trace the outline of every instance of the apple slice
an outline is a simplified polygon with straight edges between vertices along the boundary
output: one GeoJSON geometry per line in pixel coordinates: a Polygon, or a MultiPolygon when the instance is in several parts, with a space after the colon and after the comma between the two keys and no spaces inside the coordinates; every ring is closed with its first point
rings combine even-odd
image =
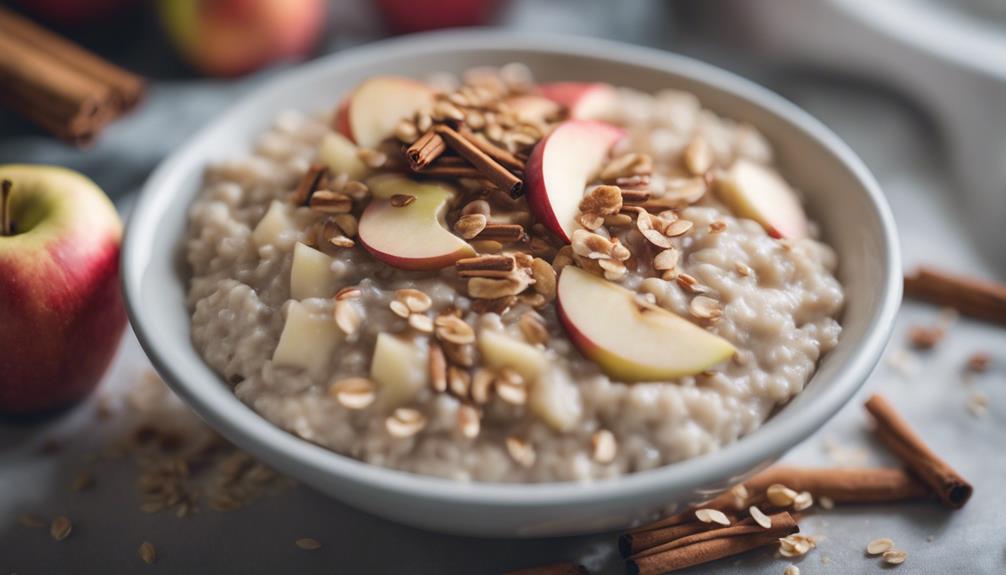
{"type": "Polygon", "coordinates": [[[440,269],[454,264],[458,259],[474,256],[476,252],[467,242],[451,233],[445,226],[444,219],[448,204],[454,195],[454,191],[442,185],[415,182],[400,176],[383,176],[372,180],[368,183],[374,197],[359,220],[358,237],[361,244],[377,259],[396,268],[412,270],[440,269]],[[395,195],[408,195],[417,198],[409,204],[399,207],[393,206],[391,197],[395,195]]]}
{"type": "Polygon", "coordinates": [[[531,411],[548,425],[557,431],[563,432],[569,430],[580,420],[583,410],[583,406],[579,388],[564,370],[552,369],[545,376],[531,384],[528,400],[528,405],[531,411]]]}
{"type": "Polygon", "coordinates": [[[571,119],[592,120],[601,120],[610,118],[617,104],[617,91],[613,86],[603,83],[559,82],[540,85],[539,90],[541,95],[567,108],[571,119]]]}
{"type": "Polygon", "coordinates": [[[336,129],[359,146],[366,148],[373,148],[394,133],[394,128],[401,119],[408,117],[418,110],[431,107],[433,102],[435,91],[427,85],[410,78],[394,76],[376,76],[360,84],[338,107],[335,123],[336,129]]]}
{"type": "Polygon", "coordinates": [[[286,232],[293,229],[294,226],[286,207],[283,203],[276,200],[273,200],[262,219],[258,222],[252,233],[252,238],[257,247],[261,247],[267,245],[277,245],[282,243],[282,235],[286,232]]]}
{"type": "Polygon", "coordinates": [[[528,381],[536,381],[542,378],[548,368],[548,363],[544,354],[541,350],[502,333],[488,329],[484,329],[479,332],[478,341],[479,349],[487,365],[494,369],[509,368],[518,373],[528,381]]]}
{"type": "Polygon", "coordinates": [[[391,334],[382,332],[378,334],[370,372],[371,379],[378,384],[380,392],[380,402],[383,407],[390,409],[404,405],[412,401],[428,382],[427,350],[414,342],[401,339],[391,334]]]}
{"type": "Polygon", "coordinates": [[[298,300],[315,297],[324,298],[331,296],[335,287],[335,278],[331,270],[332,258],[326,254],[299,242],[295,245],[291,271],[291,297],[298,300]]]}
{"type": "Polygon", "coordinates": [[[633,292],[573,266],[566,266],[561,273],[558,285],[557,303],[558,315],[571,340],[584,355],[597,363],[606,374],[615,379],[627,382],[650,381],[665,381],[672,378],[699,373],[731,357],[736,350],[730,343],[665,309],[639,300],[633,292]]]}
{"type": "Polygon", "coordinates": [[[288,304],[286,320],[273,356],[273,363],[280,366],[298,367],[316,375],[322,373],[327,366],[334,351],[343,338],[342,332],[337,326],[331,313],[312,313],[307,306],[299,302],[293,301],[288,304]]]}
{"type": "Polygon", "coordinates": [[[808,234],[808,226],[805,213],[795,192],[775,170],[746,159],[738,159],[725,174],[716,180],[716,193],[738,216],[751,219],[761,224],[773,238],[805,238],[808,234]]]}
{"type": "Polygon", "coordinates": [[[352,180],[359,180],[368,174],[369,168],[359,157],[358,152],[359,148],[343,135],[336,132],[329,132],[324,137],[318,151],[320,161],[331,169],[335,174],[344,173],[352,180]]]}
{"type": "Polygon", "coordinates": [[[568,244],[573,231],[579,227],[576,218],[586,185],[592,176],[599,171],[607,157],[611,148],[625,133],[622,129],[602,122],[582,120],[571,120],[561,124],[536,145],[527,163],[525,171],[527,198],[531,211],[539,221],[568,244]]]}

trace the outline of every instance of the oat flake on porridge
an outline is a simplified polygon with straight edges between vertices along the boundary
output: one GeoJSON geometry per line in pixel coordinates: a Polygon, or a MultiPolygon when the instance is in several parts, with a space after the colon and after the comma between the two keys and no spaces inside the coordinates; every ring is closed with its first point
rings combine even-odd
{"type": "Polygon", "coordinates": [[[240,399],[271,422],[311,442],[375,465],[466,481],[532,482],[597,479],[639,472],[716,450],[757,429],[774,409],[800,392],[839,337],[843,289],[835,277],[836,254],[819,240],[794,191],[777,171],[769,145],[755,128],[720,117],[688,93],[672,90],[651,94],[599,84],[532,84],[521,65],[504,74],[488,67],[470,70],[451,87],[434,88],[397,77],[375,77],[363,83],[335,110],[313,116],[286,110],[247,152],[208,167],[202,191],[190,209],[186,252],[191,274],[188,294],[194,344],[240,399]]]}

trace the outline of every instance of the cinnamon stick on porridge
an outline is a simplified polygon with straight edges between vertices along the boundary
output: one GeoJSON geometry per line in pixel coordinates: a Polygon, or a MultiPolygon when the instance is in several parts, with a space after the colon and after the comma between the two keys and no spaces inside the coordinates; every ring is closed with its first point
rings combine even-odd
{"type": "Polygon", "coordinates": [[[973,491],[972,485],[947,463],[933,452],[886,399],[876,394],[871,396],[864,406],[873,415],[876,422],[876,433],[883,443],[895,453],[922,481],[926,483],[946,506],[956,509],[963,507],[969,499],[973,491]]]}

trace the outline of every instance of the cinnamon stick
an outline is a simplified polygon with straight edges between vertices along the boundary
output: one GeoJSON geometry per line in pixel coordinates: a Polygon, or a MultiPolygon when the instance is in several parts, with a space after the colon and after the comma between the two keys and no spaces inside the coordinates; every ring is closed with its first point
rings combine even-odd
{"type": "Polygon", "coordinates": [[[142,78],[102,59],[67,40],[6,9],[0,8],[0,36],[5,36],[48,56],[52,59],[110,89],[115,107],[123,111],[132,108],[142,97],[145,90],[145,84],[142,78]]]}
{"type": "Polygon", "coordinates": [[[426,168],[416,174],[433,178],[471,178],[476,179],[484,177],[483,173],[477,169],[471,166],[438,166],[434,165],[426,168]]]}
{"type": "Polygon", "coordinates": [[[487,224],[484,229],[475,236],[474,240],[492,240],[504,243],[522,241],[526,236],[526,232],[523,226],[516,224],[487,224]]]}
{"type": "Polygon", "coordinates": [[[619,550],[624,557],[630,556],[680,538],[719,527],[720,526],[694,520],[686,523],[647,530],[626,533],[620,536],[618,543],[619,550]]]}
{"type": "MultiPolygon", "coordinates": [[[[785,466],[774,466],[756,475],[743,483],[751,497],[745,502],[745,506],[753,504],[770,485],[778,483],[797,491],[809,491],[815,498],[828,497],[837,503],[881,503],[921,499],[927,497],[930,493],[926,486],[901,469],[887,468],[805,468],[785,466]]],[[[729,490],[714,498],[694,506],[685,511],[634,529],[634,533],[688,523],[694,520],[694,510],[701,508],[717,509],[729,513],[737,510],[734,504],[735,496],[729,490]]]]}
{"type": "Polygon", "coordinates": [[[980,279],[947,273],[928,266],[921,266],[914,273],[904,278],[904,288],[906,296],[930,302],[940,306],[951,307],[963,314],[979,319],[1006,325],[1006,285],[980,279]]]}
{"type": "Polygon", "coordinates": [[[447,125],[439,125],[434,128],[448,146],[471,163],[483,175],[501,189],[506,191],[513,197],[519,196],[522,190],[523,182],[499,163],[459,133],[447,125]]]}
{"type": "Polygon", "coordinates": [[[496,145],[485,138],[473,132],[467,126],[462,126],[457,130],[461,135],[482,151],[508,169],[520,172],[524,170],[525,163],[507,150],[496,145]]]}
{"type": "Polygon", "coordinates": [[[563,563],[556,563],[517,570],[504,573],[504,575],[587,575],[588,572],[584,566],[579,564],[565,562],[563,563]]]}
{"type": "Polygon", "coordinates": [[[446,149],[445,142],[441,137],[433,128],[426,132],[410,146],[406,149],[406,154],[414,171],[421,171],[440,156],[446,149]]]}
{"type": "Polygon", "coordinates": [[[897,412],[891,404],[880,395],[873,394],[864,406],[874,417],[877,424],[876,431],[879,437],[939,498],[946,506],[958,510],[966,504],[973,492],[973,486],[948,464],[932,451],[897,412]]]}
{"type": "Polygon", "coordinates": [[[654,549],[632,557],[627,562],[627,570],[630,574],[647,575],[657,575],[735,555],[755,548],[776,543],[778,539],[800,531],[796,521],[789,513],[783,512],[771,516],[772,526],[768,529],[752,524],[740,524],[697,533],[672,542],[659,549],[654,549]]]}

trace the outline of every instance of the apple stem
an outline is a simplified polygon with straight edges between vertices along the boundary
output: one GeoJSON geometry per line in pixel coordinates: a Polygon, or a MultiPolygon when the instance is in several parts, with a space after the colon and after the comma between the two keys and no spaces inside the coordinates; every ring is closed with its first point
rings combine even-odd
{"type": "Polygon", "coordinates": [[[12,225],[11,225],[9,200],[13,183],[8,179],[4,179],[2,183],[2,196],[0,196],[0,235],[5,236],[11,235],[12,231],[12,225]]]}

